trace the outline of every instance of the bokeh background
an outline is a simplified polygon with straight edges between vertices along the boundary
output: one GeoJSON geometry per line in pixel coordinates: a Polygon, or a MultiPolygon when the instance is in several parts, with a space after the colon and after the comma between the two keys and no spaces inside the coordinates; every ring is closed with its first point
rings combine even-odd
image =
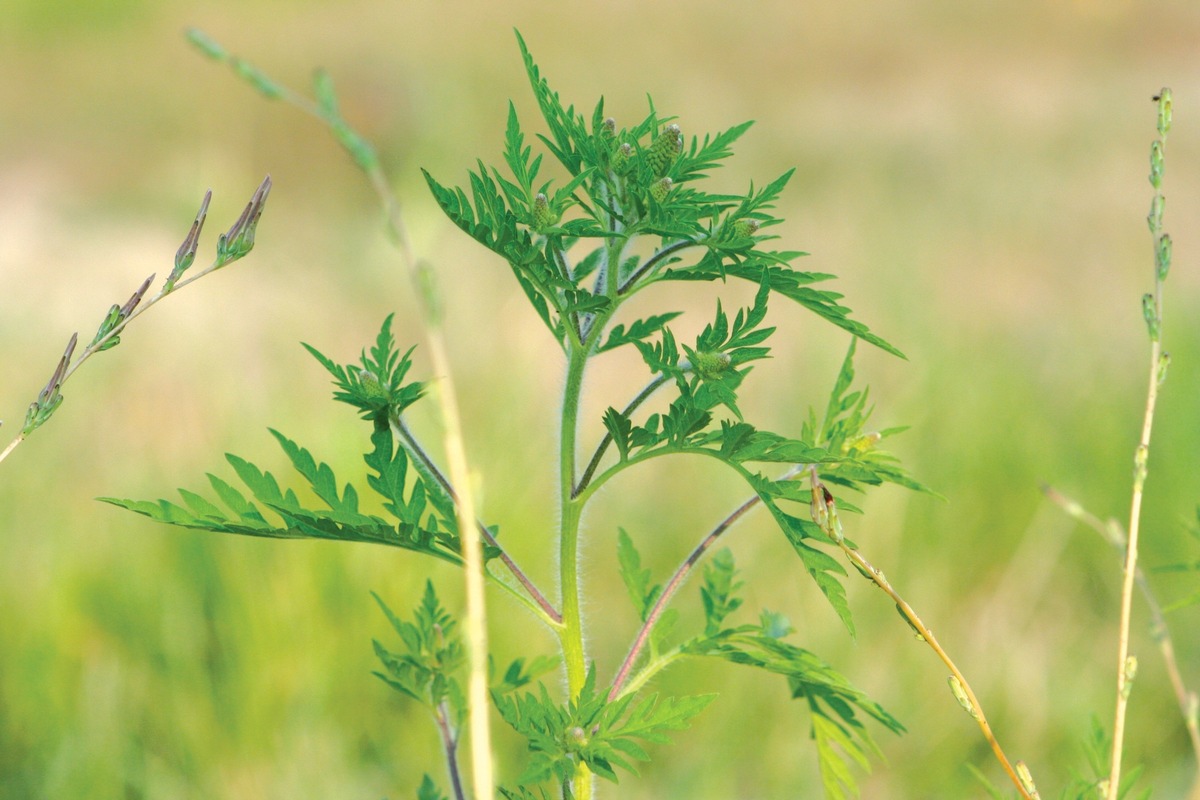
{"type": "MultiPolygon", "coordinates": [[[[179,798],[413,797],[424,770],[443,780],[433,729],[420,711],[374,679],[370,638],[389,636],[369,589],[401,608],[417,600],[427,576],[460,608],[455,571],[372,546],[244,540],[170,530],[92,500],[97,496],[161,498],[224,468],[227,450],[285,472],[266,426],[280,428],[354,479],[366,431],[347,408],[329,402],[327,376],[298,345],[303,340],[348,361],[394,310],[401,342],[422,341],[408,284],[384,238],[371,190],[317,123],[264,99],[185,45],[182,29],[195,24],[281,81],[304,89],[314,66],[331,70],[347,117],[378,145],[402,201],[417,250],[435,264],[446,290],[452,351],[485,513],[534,576],[553,587],[553,462],[560,359],[500,260],[463,238],[434,208],[417,168],[460,182],[476,157],[498,160],[508,99],[539,130],[511,30],[519,26],[556,90],[588,111],[601,93],[622,124],[642,118],[647,92],[691,134],[758,120],[716,182],[733,190],[798,168],[781,204],[783,244],[812,253],[802,267],[834,273],[856,315],[907,353],[907,362],[860,347],[859,378],[871,384],[878,426],[912,425],[891,448],[946,500],[884,487],[846,525],[960,660],[1010,753],[1031,763],[1045,796],[1055,796],[1077,767],[1092,714],[1110,725],[1119,576],[1114,552],[1043,499],[1038,486],[1048,480],[1102,516],[1125,516],[1149,352],[1139,298],[1151,285],[1147,168],[1156,90],[1170,84],[1177,100],[1167,163],[1167,227],[1176,242],[1165,335],[1174,360],[1159,409],[1147,495],[1144,564],[1196,559],[1200,375],[1200,6],[1191,1],[1067,0],[997,3],[923,2],[608,4],[127,0],[6,0],[0,19],[0,414],[11,437],[73,330],[89,337],[105,311],[153,271],[165,275],[206,187],[215,190],[201,262],[267,171],[276,183],[251,257],[160,305],[69,383],[61,412],[0,467],[0,797],[179,798]]],[[[756,516],[728,538],[743,571],[748,617],[765,607],[789,614],[801,644],[821,654],[909,726],[903,738],[878,732],[885,757],[863,781],[864,798],[984,797],[967,764],[1003,781],[980,736],[949,694],[943,669],[865,581],[849,581],[860,634],[851,641],[767,519],[756,516]]],[[[780,680],[715,663],[663,675],[663,692],[721,691],[720,701],[609,797],[807,798],[820,796],[806,718],[780,680]]],[[[616,484],[596,501],[585,555],[591,652],[610,675],[636,626],[615,571],[615,527],[627,527],[660,577],[746,492],[732,477],[703,464],[664,461],[616,484]]],[[[795,433],[809,404],[821,405],[848,341],[843,333],[777,301],[777,358],[756,368],[744,408],[766,427],[795,433]]],[[[1133,650],[1142,660],[1130,717],[1128,764],[1143,763],[1161,798],[1182,797],[1195,766],[1142,611],[1133,650]]],[[[492,632],[499,658],[552,650],[532,619],[495,594],[492,632]]],[[[620,403],[643,378],[636,363],[617,360],[593,375],[586,441],[595,441],[603,406],[620,403]]],[[[1186,678],[1200,685],[1199,609],[1170,616],[1186,678]]],[[[711,314],[712,296],[690,285],[654,301],[669,308],[711,314]]],[[[1196,591],[1196,573],[1153,577],[1164,602],[1196,591]]],[[[513,777],[520,744],[499,733],[502,771],[513,777]]],[[[412,424],[436,439],[436,416],[418,406],[412,424]]],[[[745,286],[720,289],[728,305],[749,300],[745,286]]],[[[680,605],[698,607],[692,584],[680,605]]]]}

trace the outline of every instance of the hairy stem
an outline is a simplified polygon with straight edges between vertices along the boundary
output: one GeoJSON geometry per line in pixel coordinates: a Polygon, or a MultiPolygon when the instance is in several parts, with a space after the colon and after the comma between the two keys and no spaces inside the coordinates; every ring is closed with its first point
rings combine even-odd
{"type": "MultiPolygon", "coordinates": [[[[599,443],[582,476],[572,492],[572,497],[577,497],[585,490],[592,479],[607,449],[613,443],[612,433],[606,433],[599,443]]],[[[669,379],[664,375],[659,375],[648,383],[630,402],[621,413],[626,416],[633,412],[669,379]]]]}
{"type": "MultiPolygon", "coordinates": [[[[574,701],[579,695],[586,679],[586,656],[583,641],[580,593],[578,551],[581,517],[584,500],[572,497],[575,480],[577,428],[583,375],[588,355],[584,347],[569,347],[568,360],[561,415],[560,452],[560,577],[562,625],[559,635],[570,698],[574,701]]],[[[580,761],[574,780],[575,800],[591,800],[592,781],[589,769],[580,761]]]]}

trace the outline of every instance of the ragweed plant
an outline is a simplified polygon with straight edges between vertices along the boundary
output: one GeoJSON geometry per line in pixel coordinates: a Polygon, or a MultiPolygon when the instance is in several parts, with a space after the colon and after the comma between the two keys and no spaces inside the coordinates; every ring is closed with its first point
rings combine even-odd
{"type": "MultiPolygon", "coordinates": [[[[651,107],[641,122],[622,127],[599,100],[589,116],[562,104],[518,35],[523,63],[546,128],[537,154],[513,105],[508,108],[501,167],[478,162],[462,189],[423,173],[434,200],[456,226],[503,261],[563,358],[555,498],[557,534],[541,551],[559,567],[555,592],[539,586],[515,563],[499,534],[503,509],[475,515],[444,360],[435,272],[411,254],[395,201],[372,148],[342,117],[329,75],[317,72],[310,101],[195,31],[190,36],[207,56],[229,65],[265,97],[290,102],[323,122],[369,178],[386,208],[388,230],[421,292],[438,384],[412,377],[411,349],[396,345],[389,316],[357,361],[342,362],[304,345],[333,379],[336,400],[352,407],[364,421],[366,477],[358,489],[282,432],[271,432],[316,501],[310,502],[246,458],[226,456],[239,484],[209,474],[210,497],[180,489],[181,501],[106,500],[162,522],[188,528],[261,537],[379,543],[454,564],[521,602],[558,640],[558,653],[531,653],[503,666],[486,653],[482,605],[467,608],[466,637],[430,582],[414,612],[398,615],[377,597],[397,639],[375,644],[384,683],[428,709],[441,742],[452,798],[592,798],[597,776],[614,783],[713,703],[716,694],[664,697],[652,689],[659,672],[692,660],[714,658],[779,676],[810,726],[827,798],[856,795],[856,768],[869,770],[876,728],[900,734],[903,725],[820,657],[799,645],[787,617],[767,609],[740,619],[742,575],[722,540],[753,508],[763,506],[797,557],[797,573],[807,575],[851,636],[855,628],[844,585],[845,561],[887,593],[905,619],[949,667],[952,693],[979,725],[1022,797],[1038,796],[1026,767],[1005,757],[970,686],[923,622],[846,533],[842,514],[858,510],[848,497],[884,482],[924,491],[880,445],[902,428],[871,429],[867,389],[855,386],[854,354],[859,341],[899,356],[901,352],[852,317],[840,294],[821,286],[834,276],[796,268],[802,252],[774,248],[775,205],[792,172],[739,194],[713,193],[705,179],[728,159],[750,123],[705,136],[688,135],[682,122],[651,107]],[[636,539],[622,529],[616,539],[620,574],[640,622],[621,661],[611,664],[587,652],[580,564],[585,509],[614,478],[649,461],[691,455],[718,461],[744,482],[750,497],[704,534],[665,581],[643,567],[636,539]],[[810,410],[789,433],[769,431],[745,419],[739,395],[753,368],[769,356],[773,329],[766,320],[781,302],[797,305],[849,334],[849,346],[823,411],[810,410]],[[732,277],[756,287],[750,306],[730,311],[719,301],[699,335],[685,339],[676,334],[674,307],[631,317],[626,303],[638,294],[670,299],[661,289],[681,282],[722,284],[732,277]],[[610,398],[598,419],[582,415],[585,377],[599,357],[618,348],[636,352],[645,368],[644,383],[631,397],[610,398]],[[506,777],[493,792],[483,696],[529,747],[523,765],[501,765],[506,777]],[[433,389],[439,394],[449,436],[445,469],[407,423],[406,413],[433,389]],[[688,630],[672,605],[697,569],[703,624],[688,630]],[[471,781],[460,770],[458,751],[470,717],[471,781]],[[379,496],[383,512],[370,514],[359,500],[364,490],[379,496]],[[565,683],[542,680],[559,669],[565,683]]],[[[422,800],[446,797],[428,773],[416,791],[422,800]]]]}

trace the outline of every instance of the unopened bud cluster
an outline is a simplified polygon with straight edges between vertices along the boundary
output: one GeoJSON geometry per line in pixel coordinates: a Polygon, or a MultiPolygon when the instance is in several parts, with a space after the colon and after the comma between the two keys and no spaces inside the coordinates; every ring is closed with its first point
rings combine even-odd
{"type": "Polygon", "coordinates": [[[676,124],[671,124],[666,127],[652,143],[646,157],[646,163],[654,177],[661,177],[665,176],[674,162],[683,151],[683,138],[680,127],[676,124]]]}

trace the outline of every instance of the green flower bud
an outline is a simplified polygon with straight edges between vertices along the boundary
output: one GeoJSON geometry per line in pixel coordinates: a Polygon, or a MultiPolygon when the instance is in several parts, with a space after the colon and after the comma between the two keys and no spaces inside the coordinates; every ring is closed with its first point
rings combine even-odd
{"type": "Polygon", "coordinates": [[[668,177],[663,177],[651,185],[650,190],[651,197],[658,203],[664,202],[667,196],[673,187],[673,181],[668,177]]]}
{"type": "Polygon", "coordinates": [[[1157,129],[1161,136],[1165,138],[1169,131],[1172,120],[1172,94],[1169,88],[1164,87],[1159,94],[1154,97],[1158,104],[1158,114],[1157,129]]]}
{"type": "Polygon", "coordinates": [[[1146,293],[1143,297],[1143,316],[1146,323],[1152,341],[1157,341],[1159,338],[1159,327],[1160,325],[1154,296],[1146,293]]]}
{"type": "Polygon", "coordinates": [[[203,199],[192,226],[176,253],[174,267],[164,286],[164,293],[172,290],[176,282],[193,263],[198,246],[200,234],[206,219],[207,211],[213,193],[208,189],[203,199]]]}
{"type": "Polygon", "coordinates": [[[614,117],[608,117],[603,120],[601,131],[602,136],[610,139],[615,137],[616,131],[616,122],[614,117]]]}
{"type": "Polygon", "coordinates": [[[542,193],[538,193],[534,199],[532,213],[534,229],[540,232],[553,226],[557,221],[557,216],[551,208],[546,195],[542,193]]]}
{"type": "Polygon", "coordinates": [[[1169,270],[1172,252],[1172,241],[1169,234],[1164,234],[1158,238],[1155,253],[1157,279],[1161,281],[1165,280],[1169,270]]]}
{"type": "Polygon", "coordinates": [[[1151,166],[1149,177],[1150,182],[1156,190],[1160,189],[1164,167],[1164,147],[1161,141],[1157,140],[1152,143],[1150,160],[1151,166]]]}
{"type": "Polygon", "coordinates": [[[633,148],[631,144],[627,143],[623,143],[618,148],[612,159],[611,165],[614,172],[619,175],[624,175],[628,173],[631,167],[631,160],[633,153],[633,148]]]}
{"type": "Polygon", "coordinates": [[[743,218],[736,221],[733,226],[734,235],[739,238],[749,238],[755,235],[760,228],[760,224],[758,220],[751,218],[743,218]]]}
{"type": "Polygon", "coordinates": [[[1165,198],[1160,194],[1155,194],[1152,200],[1151,208],[1147,218],[1148,225],[1152,234],[1157,232],[1162,224],[1162,220],[1165,204],[1165,198]]]}
{"type": "Polygon", "coordinates": [[[857,437],[845,441],[842,445],[842,452],[847,455],[854,453],[864,453],[870,451],[882,438],[881,434],[877,432],[867,432],[857,437]]]}
{"type": "Polygon", "coordinates": [[[731,367],[731,357],[725,352],[696,352],[694,369],[703,379],[716,379],[731,367]]]}
{"type": "Polygon", "coordinates": [[[1015,765],[1017,775],[1023,789],[1030,797],[1036,800],[1040,797],[1036,787],[1031,773],[1028,767],[1024,761],[1018,761],[1015,765]]]}
{"type": "Polygon", "coordinates": [[[973,718],[978,720],[979,716],[978,712],[971,701],[962,683],[957,677],[952,675],[948,681],[952,692],[956,700],[965,711],[973,718]]]}
{"type": "Polygon", "coordinates": [[[1138,671],[1138,661],[1135,655],[1129,655],[1126,660],[1123,669],[1123,682],[1121,690],[1122,695],[1126,700],[1129,697],[1138,671]]]}
{"type": "Polygon", "coordinates": [[[666,127],[652,143],[647,155],[646,163],[655,177],[663,177],[683,150],[683,139],[680,127],[676,124],[671,124],[666,127]]]}
{"type": "Polygon", "coordinates": [[[186,38],[195,46],[210,58],[221,61],[228,59],[228,54],[222,46],[202,31],[196,28],[189,28],[186,32],[186,38]]]}
{"type": "Polygon", "coordinates": [[[377,376],[365,369],[358,372],[359,381],[365,396],[372,400],[387,400],[389,396],[377,376]]]}
{"type": "Polygon", "coordinates": [[[229,63],[237,74],[267,99],[277,99],[285,95],[285,90],[268,76],[252,64],[238,57],[230,57],[229,63]]]}

